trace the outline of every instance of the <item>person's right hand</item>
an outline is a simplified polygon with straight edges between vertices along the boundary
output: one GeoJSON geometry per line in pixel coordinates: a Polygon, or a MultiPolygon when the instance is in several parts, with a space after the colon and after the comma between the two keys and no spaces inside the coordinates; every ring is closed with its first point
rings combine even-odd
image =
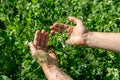
{"type": "Polygon", "coordinates": [[[66,42],[67,44],[76,45],[84,45],[85,43],[84,35],[88,32],[84,25],[82,21],[74,17],[69,17],[69,19],[70,21],[75,23],[77,25],[75,26],[69,26],[65,24],[61,24],[55,23],[50,27],[51,31],[52,35],[53,34],[57,31],[60,32],[64,32],[66,29],[69,34],[68,38],[66,42]]]}

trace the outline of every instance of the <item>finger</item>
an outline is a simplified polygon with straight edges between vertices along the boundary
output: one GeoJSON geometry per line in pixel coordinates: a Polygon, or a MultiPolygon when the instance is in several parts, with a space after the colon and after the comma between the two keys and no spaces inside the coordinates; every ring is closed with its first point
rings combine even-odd
{"type": "Polygon", "coordinates": [[[34,41],[34,45],[37,46],[39,45],[40,41],[39,42],[40,38],[41,35],[39,30],[37,30],[35,34],[34,41]]]}
{"type": "Polygon", "coordinates": [[[48,39],[49,41],[49,36],[47,32],[45,34],[45,47],[47,47],[48,39]]]}
{"type": "Polygon", "coordinates": [[[54,59],[57,60],[55,53],[51,52],[50,54],[49,52],[49,56],[54,59]]]}
{"type": "Polygon", "coordinates": [[[52,64],[58,66],[58,62],[56,56],[54,52],[50,52],[52,53],[49,53],[48,61],[52,64]]]}
{"type": "Polygon", "coordinates": [[[83,24],[81,20],[77,18],[73,17],[69,17],[69,19],[70,21],[75,23],[77,26],[78,24],[78,26],[83,24]]]}
{"type": "Polygon", "coordinates": [[[67,27],[67,25],[63,24],[54,23],[53,26],[50,27],[51,30],[54,30],[58,32],[63,32],[67,27]]]}
{"type": "Polygon", "coordinates": [[[46,31],[44,30],[42,30],[41,33],[41,37],[40,46],[44,47],[45,41],[45,35],[46,31]]]}
{"type": "Polygon", "coordinates": [[[74,27],[71,27],[71,29],[70,27],[68,31],[69,35],[67,36],[70,36],[72,34],[73,30],[74,27]]]}
{"type": "Polygon", "coordinates": [[[56,29],[56,31],[61,32],[63,32],[67,27],[67,25],[63,24],[59,24],[56,29]]]}
{"type": "Polygon", "coordinates": [[[51,31],[52,30],[56,30],[56,26],[52,26],[54,25],[50,26],[51,31]]]}
{"type": "Polygon", "coordinates": [[[51,34],[55,34],[56,31],[55,30],[51,30],[50,32],[51,34]]]}
{"type": "Polygon", "coordinates": [[[54,23],[51,27],[50,25],[50,29],[52,30],[56,30],[59,25],[58,23],[54,23]]]}
{"type": "Polygon", "coordinates": [[[30,48],[31,52],[33,56],[35,55],[37,50],[35,46],[32,42],[29,42],[28,44],[30,48]]]}

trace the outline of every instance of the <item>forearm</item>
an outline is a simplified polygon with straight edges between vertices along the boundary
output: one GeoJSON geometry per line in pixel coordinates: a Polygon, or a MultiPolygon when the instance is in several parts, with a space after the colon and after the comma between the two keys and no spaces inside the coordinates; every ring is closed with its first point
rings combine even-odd
{"type": "Polygon", "coordinates": [[[53,65],[48,65],[46,66],[42,66],[42,68],[48,80],[73,80],[73,79],[59,69],[57,66],[53,65]]]}
{"type": "Polygon", "coordinates": [[[108,33],[94,32],[87,32],[89,33],[85,34],[85,44],[90,47],[99,48],[112,51],[119,52],[120,52],[120,33],[108,33]]]}

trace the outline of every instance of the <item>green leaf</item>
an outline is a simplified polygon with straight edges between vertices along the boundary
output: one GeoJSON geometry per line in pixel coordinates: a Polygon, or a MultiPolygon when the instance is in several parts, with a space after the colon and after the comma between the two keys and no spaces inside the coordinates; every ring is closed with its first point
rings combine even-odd
{"type": "Polygon", "coordinates": [[[35,4],[38,3],[38,0],[33,0],[31,1],[35,4]]]}
{"type": "Polygon", "coordinates": [[[10,79],[5,75],[0,75],[0,80],[12,80],[10,79]]]}

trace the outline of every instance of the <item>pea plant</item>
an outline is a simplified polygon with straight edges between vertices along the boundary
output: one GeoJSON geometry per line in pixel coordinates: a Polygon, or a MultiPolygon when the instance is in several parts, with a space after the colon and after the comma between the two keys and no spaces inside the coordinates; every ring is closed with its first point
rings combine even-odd
{"type": "MultiPolygon", "coordinates": [[[[34,61],[31,55],[30,50],[28,46],[28,42],[33,40],[35,31],[44,29],[49,33],[50,33],[50,26],[54,23],[56,22],[71,25],[75,25],[69,21],[68,18],[70,16],[74,16],[82,20],[89,31],[108,32],[116,32],[114,33],[120,32],[120,1],[118,0],[0,0],[0,80],[47,80],[43,72],[41,67],[34,61]]],[[[72,46],[65,43],[66,40],[69,34],[65,33],[61,34],[62,33],[56,33],[56,35],[53,35],[49,34],[50,37],[48,44],[56,54],[58,61],[60,69],[69,75],[75,80],[120,80],[120,54],[104,50],[93,48],[92,48],[85,46],[72,46]]]]}

